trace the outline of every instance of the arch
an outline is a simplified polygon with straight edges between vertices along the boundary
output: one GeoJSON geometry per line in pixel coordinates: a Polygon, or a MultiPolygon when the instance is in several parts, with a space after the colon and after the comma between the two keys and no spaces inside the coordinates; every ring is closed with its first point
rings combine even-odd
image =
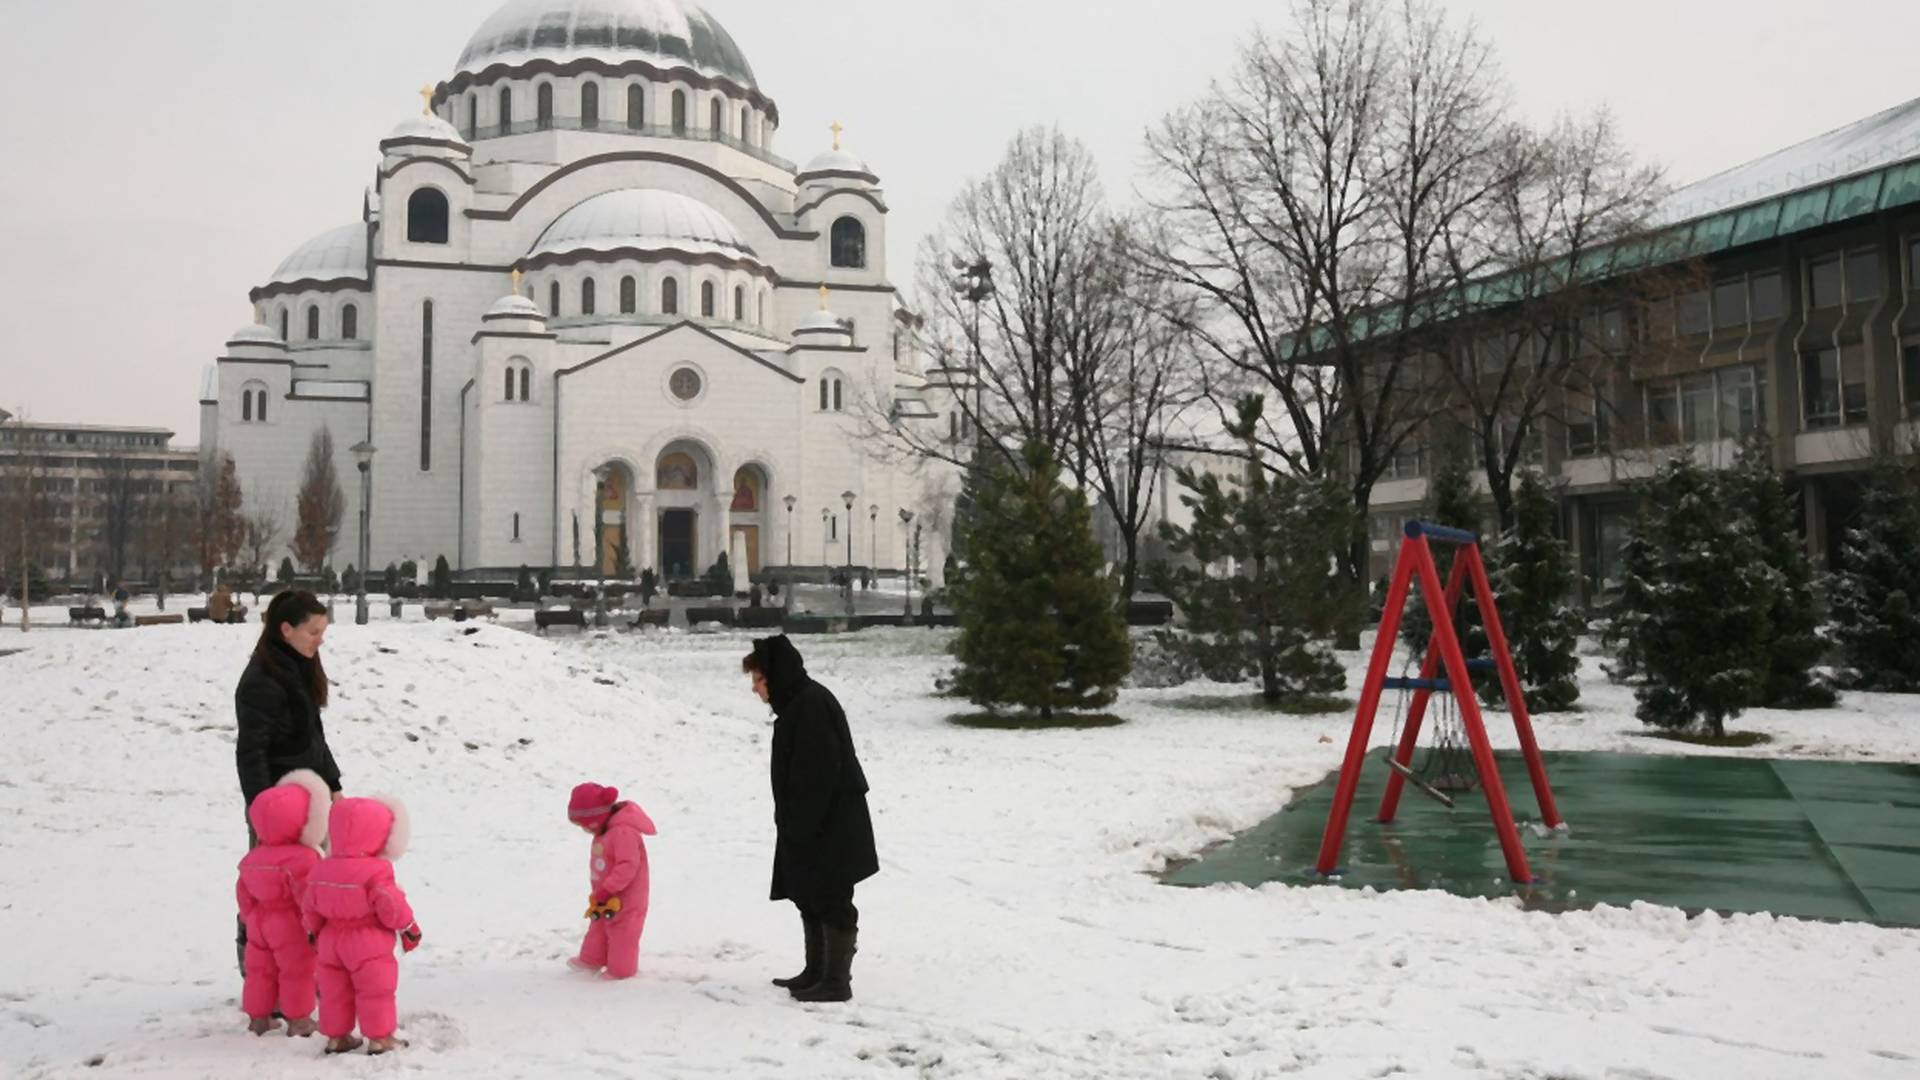
{"type": "Polygon", "coordinates": [[[284,304],[278,308],[279,330],[279,336],[283,342],[289,340],[290,326],[290,319],[289,310],[284,304]]]}
{"type": "Polygon", "coordinates": [[[415,243],[446,244],[449,238],[450,212],[447,197],[435,187],[421,187],[409,196],[407,207],[407,240],[415,243]]]}
{"type": "Polygon", "coordinates": [[[346,303],[341,309],[341,337],[345,340],[357,340],[358,334],[358,317],[357,306],[352,303],[346,303]]]}
{"type": "Polygon", "coordinates": [[[667,277],[662,281],[661,292],[661,313],[666,314],[677,314],[679,307],[677,280],[671,277],[667,277]]]}
{"type": "Polygon", "coordinates": [[[536,86],[536,129],[547,130],[553,128],[553,83],[543,82],[536,86]]]}
{"type": "Polygon", "coordinates": [[[709,119],[709,127],[716,139],[724,134],[724,121],[723,102],[718,96],[710,100],[709,119]]]}
{"type": "Polygon", "coordinates": [[[671,116],[672,130],[676,133],[683,133],[687,130],[688,122],[688,106],[686,92],[681,89],[674,89],[671,100],[671,116]]]}
{"type": "Polygon", "coordinates": [[[549,299],[550,317],[557,318],[561,316],[561,286],[559,281],[556,279],[549,283],[549,299]]]}
{"type": "Polygon", "coordinates": [[[641,83],[628,84],[626,95],[627,99],[627,117],[626,124],[628,129],[637,131],[646,128],[645,113],[645,92],[641,83]]]}
{"type": "Polygon", "coordinates": [[[730,510],[735,512],[756,513],[763,509],[766,486],[765,476],[759,468],[752,464],[745,464],[736,469],[733,482],[734,492],[730,510]]]}
{"type": "Polygon", "coordinates": [[[632,314],[636,312],[637,306],[637,281],[632,275],[622,277],[619,288],[619,311],[623,314],[632,314]]]}
{"type": "Polygon", "coordinates": [[[865,269],[866,265],[866,231],[860,219],[850,216],[843,216],[835,221],[831,229],[831,265],[837,268],[865,269]]]}
{"type": "Polygon", "coordinates": [[[734,290],[733,321],[745,323],[746,319],[746,291],[744,286],[737,285],[734,290]]]}
{"type": "Polygon", "coordinates": [[[596,309],[595,280],[589,276],[581,282],[581,315],[594,315],[596,309]]]}
{"type": "Polygon", "coordinates": [[[516,377],[515,365],[509,362],[503,370],[504,380],[502,400],[510,402],[515,401],[516,377]]]}
{"type": "Polygon", "coordinates": [[[580,116],[582,128],[590,130],[599,127],[599,88],[596,83],[586,82],[580,88],[580,116]]]}
{"type": "Polygon", "coordinates": [[[608,575],[617,574],[621,556],[624,549],[631,563],[631,552],[627,548],[627,524],[628,494],[633,489],[632,474],[624,463],[609,461],[599,467],[604,476],[595,476],[595,502],[596,518],[600,523],[598,556],[601,570],[608,575]]]}
{"type": "Polygon", "coordinates": [[[684,157],[655,151],[630,150],[607,152],[573,160],[548,173],[520,194],[504,210],[472,209],[465,213],[475,220],[511,220],[525,207],[555,185],[580,172],[616,162],[659,162],[706,177],[736,196],[741,207],[757,215],[777,239],[818,240],[821,234],[818,230],[799,229],[781,223],[763,201],[738,180],[707,164],[684,157]]]}
{"type": "Polygon", "coordinates": [[[701,282],[700,289],[700,317],[710,319],[715,317],[716,307],[716,291],[713,282],[709,280],[701,282]]]}
{"type": "Polygon", "coordinates": [[[498,118],[498,134],[503,135],[510,134],[513,121],[512,90],[510,85],[503,85],[499,91],[497,104],[498,118]]]}
{"type": "Polygon", "coordinates": [[[306,340],[310,341],[319,339],[321,327],[320,311],[317,304],[310,303],[306,310],[306,340]]]}

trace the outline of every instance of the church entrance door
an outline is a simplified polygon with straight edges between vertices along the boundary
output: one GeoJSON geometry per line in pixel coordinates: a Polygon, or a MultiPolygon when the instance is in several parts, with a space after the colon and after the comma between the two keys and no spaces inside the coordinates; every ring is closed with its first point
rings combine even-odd
{"type": "Polygon", "coordinates": [[[660,542],[659,562],[664,577],[670,580],[690,579],[698,573],[695,537],[697,520],[696,511],[689,509],[666,509],[661,512],[659,532],[660,542]]]}

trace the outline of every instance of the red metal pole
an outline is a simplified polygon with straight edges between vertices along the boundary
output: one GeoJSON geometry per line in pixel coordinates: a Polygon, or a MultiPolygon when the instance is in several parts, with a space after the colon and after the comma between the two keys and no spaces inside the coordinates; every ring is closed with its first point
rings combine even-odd
{"type": "MultiPolygon", "coordinates": [[[[1431,695],[1430,691],[1422,689],[1415,693],[1395,756],[1401,765],[1411,767],[1413,754],[1431,695]]],[[[1397,814],[1397,806],[1406,781],[1400,772],[1391,769],[1376,821],[1391,823],[1397,814]]],[[[1464,564],[1457,554],[1451,565],[1446,590],[1446,606],[1450,612],[1456,607],[1464,577],[1464,564]]],[[[1428,645],[1419,676],[1422,680],[1431,680],[1440,662],[1439,652],[1433,647],[1433,637],[1430,633],[1428,645]]]]}
{"type": "Polygon", "coordinates": [[[1430,559],[1423,540],[1408,537],[1403,542],[1395,567],[1337,786],[1316,864],[1316,871],[1324,876],[1335,871],[1382,689],[1393,651],[1416,560],[1422,558],[1430,559]]]}
{"type": "Polygon", "coordinates": [[[1482,559],[1476,545],[1461,553],[1467,557],[1477,599],[1501,681],[1544,824],[1551,829],[1563,824],[1553,797],[1542,757],[1536,742],[1522,688],[1515,669],[1482,559]]]}
{"type": "MultiPolygon", "coordinates": [[[[1419,564],[1422,594],[1427,598],[1436,637],[1469,740],[1493,821],[1507,862],[1510,879],[1517,883],[1529,883],[1532,877],[1497,767],[1459,642],[1453,627],[1450,613],[1445,606],[1437,573],[1429,556],[1419,564]]],[[[1469,543],[1455,556],[1477,559],[1477,545],[1469,543]]],[[[1476,590],[1483,587],[1484,573],[1475,578],[1476,590]]]]}

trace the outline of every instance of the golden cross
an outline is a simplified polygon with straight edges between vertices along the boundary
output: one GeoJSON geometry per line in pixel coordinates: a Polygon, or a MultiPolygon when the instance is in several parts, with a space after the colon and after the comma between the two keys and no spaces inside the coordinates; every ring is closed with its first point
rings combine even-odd
{"type": "Polygon", "coordinates": [[[520,282],[522,276],[520,270],[516,267],[511,271],[512,291],[512,295],[519,296],[520,282]]]}
{"type": "Polygon", "coordinates": [[[434,88],[430,85],[423,85],[419,92],[423,100],[423,114],[431,114],[431,106],[434,93],[434,88]]]}
{"type": "Polygon", "coordinates": [[[829,290],[827,285],[823,283],[820,287],[819,291],[820,301],[820,310],[824,311],[828,310],[828,298],[829,290]]]}
{"type": "Polygon", "coordinates": [[[842,124],[836,120],[830,125],[830,129],[833,133],[833,150],[837,151],[841,149],[840,140],[841,133],[845,130],[842,124]]]}

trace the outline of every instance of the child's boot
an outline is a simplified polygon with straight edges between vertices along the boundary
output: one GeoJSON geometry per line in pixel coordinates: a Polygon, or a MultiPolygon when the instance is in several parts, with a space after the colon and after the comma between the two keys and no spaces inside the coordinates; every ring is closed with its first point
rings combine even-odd
{"type": "Polygon", "coordinates": [[[312,1036],[316,1030],[316,1022],[311,1018],[298,1018],[287,1021],[287,1037],[299,1037],[304,1038],[312,1036]]]}
{"type": "Polygon", "coordinates": [[[378,1055],[406,1047],[410,1044],[404,1040],[389,1036],[388,1037],[373,1039],[368,1046],[368,1055],[378,1055]]]}
{"type": "Polygon", "coordinates": [[[330,1038],[323,1053],[330,1055],[348,1053],[358,1048],[364,1044],[364,1040],[352,1035],[330,1038]]]}
{"type": "Polygon", "coordinates": [[[278,1027],[278,1022],[270,1017],[258,1017],[250,1019],[247,1031],[257,1036],[262,1035],[278,1027]]]}

